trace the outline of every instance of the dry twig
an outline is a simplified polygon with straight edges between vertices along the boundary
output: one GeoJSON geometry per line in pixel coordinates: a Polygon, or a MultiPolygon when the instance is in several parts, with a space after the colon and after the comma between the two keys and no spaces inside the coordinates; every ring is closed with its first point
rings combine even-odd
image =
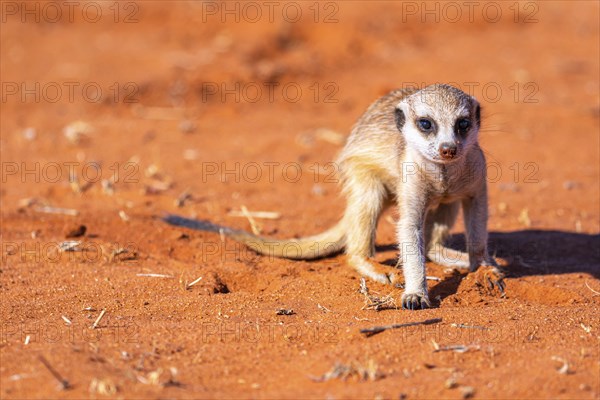
{"type": "Polygon", "coordinates": [[[69,382],[60,375],[50,364],[44,357],[40,355],[38,358],[39,360],[60,384],[61,385],[61,389],[64,390],[68,389],[71,387],[69,382]]]}
{"type": "Polygon", "coordinates": [[[380,326],[376,326],[374,327],[361,329],[360,333],[364,334],[366,337],[370,337],[382,332],[386,330],[396,329],[413,326],[424,325],[429,325],[438,323],[443,321],[441,318],[433,318],[435,319],[430,319],[422,321],[416,322],[412,322],[400,324],[396,324],[380,326]]]}

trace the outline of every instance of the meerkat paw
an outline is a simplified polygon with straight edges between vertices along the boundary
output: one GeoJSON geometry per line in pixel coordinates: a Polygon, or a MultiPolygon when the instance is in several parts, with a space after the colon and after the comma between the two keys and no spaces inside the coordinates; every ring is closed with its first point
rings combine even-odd
{"type": "Polygon", "coordinates": [[[401,302],[402,300],[402,309],[415,310],[419,309],[419,308],[423,309],[431,307],[431,304],[427,294],[425,293],[412,293],[406,292],[402,294],[401,302]]]}
{"type": "Polygon", "coordinates": [[[379,283],[388,284],[394,284],[398,282],[400,277],[399,271],[395,268],[387,266],[381,265],[364,257],[356,256],[349,257],[349,262],[361,275],[379,283]]]}
{"type": "Polygon", "coordinates": [[[469,257],[467,253],[452,249],[447,247],[441,246],[435,246],[428,252],[427,257],[433,262],[439,265],[455,269],[466,269],[470,268],[469,257]]]}
{"type": "Polygon", "coordinates": [[[505,291],[506,287],[504,280],[505,276],[505,272],[494,262],[492,266],[490,262],[484,262],[474,273],[477,281],[481,286],[486,288],[491,293],[493,293],[497,290],[501,297],[505,297],[506,295],[505,291]]]}

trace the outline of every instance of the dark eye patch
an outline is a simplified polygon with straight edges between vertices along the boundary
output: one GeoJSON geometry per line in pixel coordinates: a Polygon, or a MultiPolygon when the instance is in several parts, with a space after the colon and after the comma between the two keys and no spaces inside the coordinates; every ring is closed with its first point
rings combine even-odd
{"type": "Polygon", "coordinates": [[[465,118],[461,118],[456,121],[455,127],[456,133],[463,135],[466,134],[471,127],[471,122],[469,119],[465,118]]]}
{"type": "Polygon", "coordinates": [[[423,118],[418,118],[416,121],[416,125],[419,130],[424,133],[429,134],[435,132],[436,128],[434,121],[429,118],[421,117],[423,118]]]}

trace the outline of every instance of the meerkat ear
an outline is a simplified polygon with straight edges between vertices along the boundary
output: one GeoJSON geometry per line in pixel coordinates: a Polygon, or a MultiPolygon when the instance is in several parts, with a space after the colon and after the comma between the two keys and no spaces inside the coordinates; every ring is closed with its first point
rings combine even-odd
{"type": "Polygon", "coordinates": [[[395,120],[396,126],[399,131],[402,131],[404,125],[406,121],[406,113],[405,115],[406,104],[403,102],[401,102],[396,106],[395,111],[395,120]]]}
{"type": "Polygon", "coordinates": [[[474,98],[473,97],[473,101],[475,105],[475,114],[474,118],[478,126],[482,125],[481,124],[481,107],[478,101],[474,98]]]}

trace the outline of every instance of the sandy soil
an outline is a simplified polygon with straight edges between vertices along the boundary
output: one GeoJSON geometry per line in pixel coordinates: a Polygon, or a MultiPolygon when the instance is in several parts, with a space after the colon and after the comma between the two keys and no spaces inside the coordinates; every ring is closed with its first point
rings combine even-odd
{"type": "MultiPolygon", "coordinates": [[[[1,140],[2,172],[0,397],[5,398],[299,398],[600,398],[599,334],[600,330],[599,55],[599,6],[597,2],[514,2],[480,3],[472,9],[460,3],[382,2],[206,3],[178,1],[165,5],[158,2],[76,3],[2,2],[0,65],[2,85],[1,140]],[[508,269],[506,298],[488,292],[475,274],[454,273],[432,263],[427,265],[434,308],[420,311],[366,309],[358,276],[346,266],[344,256],[312,262],[263,258],[216,235],[165,226],[158,218],[167,211],[250,230],[248,220],[235,214],[241,210],[277,212],[279,219],[256,218],[264,234],[277,237],[313,234],[335,223],[344,208],[332,163],[354,121],[374,99],[393,88],[450,81],[479,98],[485,111],[481,140],[490,164],[490,248],[508,269]],[[361,328],[441,318],[441,323],[397,329],[366,338],[361,328]],[[76,210],[77,214],[49,214],[44,206],[76,210]],[[59,251],[66,241],[79,241],[76,251],[59,251]],[[293,310],[293,315],[277,315],[279,309],[293,310]]],[[[395,259],[393,213],[381,219],[377,240],[380,261],[395,259]]],[[[368,282],[371,293],[398,299],[402,291],[368,282]]],[[[463,247],[460,223],[452,243],[463,247]]]]}

